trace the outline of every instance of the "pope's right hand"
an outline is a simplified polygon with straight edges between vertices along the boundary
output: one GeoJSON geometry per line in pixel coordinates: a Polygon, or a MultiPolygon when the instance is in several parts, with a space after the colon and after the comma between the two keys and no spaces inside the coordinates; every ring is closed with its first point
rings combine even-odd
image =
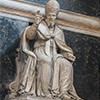
{"type": "Polygon", "coordinates": [[[36,25],[40,25],[39,24],[44,18],[40,13],[39,15],[39,11],[35,13],[35,17],[34,22],[36,25]]]}

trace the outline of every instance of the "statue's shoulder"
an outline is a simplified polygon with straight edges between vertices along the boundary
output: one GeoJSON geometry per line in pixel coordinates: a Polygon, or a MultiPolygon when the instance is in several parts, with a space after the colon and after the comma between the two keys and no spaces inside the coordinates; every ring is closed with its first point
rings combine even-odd
{"type": "Polygon", "coordinates": [[[26,34],[26,31],[32,26],[28,26],[23,29],[23,34],[26,34]]]}
{"type": "Polygon", "coordinates": [[[57,29],[61,32],[63,32],[62,28],[60,26],[56,24],[57,29]]]}
{"type": "Polygon", "coordinates": [[[32,26],[28,26],[23,29],[26,30],[30,28],[32,26]]]}
{"type": "Polygon", "coordinates": [[[56,25],[56,32],[62,35],[64,34],[62,29],[61,29],[59,25],[56,25]]]}

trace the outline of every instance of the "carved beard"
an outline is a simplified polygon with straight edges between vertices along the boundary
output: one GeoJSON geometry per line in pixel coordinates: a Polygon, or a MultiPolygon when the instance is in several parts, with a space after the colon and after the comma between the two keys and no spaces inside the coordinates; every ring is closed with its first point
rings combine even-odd
{"type": "Polygon", "coordinates": [[[52,28],[54,27],[55,23],[54,19],[53,21],[52,19],[49,23],[49,27],[52,28]]]}
{"type": "Polygon", "coordinates": [[[55,20],[49,19],[47,19],[45,20],[49,28],[53,28],[55,24],[55,20]]]}

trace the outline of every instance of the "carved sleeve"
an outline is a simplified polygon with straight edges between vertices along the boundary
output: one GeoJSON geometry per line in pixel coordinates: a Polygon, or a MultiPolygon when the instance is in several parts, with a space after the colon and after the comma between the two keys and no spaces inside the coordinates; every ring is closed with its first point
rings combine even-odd
{"type": "Polygon", "coordinates": [[[73,53],[73,50],[67,45],[65,41],[64,34],[61,30],[59,33],[59,35],[56,39],[56,42],[60,50],[60,53],[67,59],[71,61],[75,61],[75,57],[76,58],[73,53]]]}
{"type": "Polygon", "coordinates": [[[59,33],[56,38],[57,39],[55,39],[57,44],[61,51],[62,50],[73,54],[73,50],[67,45],[65,41],[64,34],[62,31],[59,31],[59,33]]]}
{"type": "Polygon", "coordinates": [[[35,24],[34,24],[31,26],[27,27],[25,31],[26,31],[26,38],[31,40],[32,38],[33,40],[36,34],[37,28],[35,24]]]}
{"type": "Polygon", "coordinates": [[[30,45],[27,40],[28,39],[33,39],[35,37],[36,31],[35,33],[36,29],[32,26],[28,26],[30,27],[27,27],[22,36],[21,43],[21,47],[22,51],[28,55],[32,56],[32,57],[36,58],[36,56],[33,51],[30,50],[30,45]]]}

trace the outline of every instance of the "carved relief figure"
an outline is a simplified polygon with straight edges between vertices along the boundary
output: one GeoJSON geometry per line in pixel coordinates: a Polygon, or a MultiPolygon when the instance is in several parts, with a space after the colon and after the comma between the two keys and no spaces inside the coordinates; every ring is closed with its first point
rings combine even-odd
{"type": "Polygon", "coordinates": [[[44,17],[39,14],[39,12],[36,13],[36,17],[33,24],[32,25],[27,27],[24,32],[21,39],[20,47],[19,51],[19,55],[16,59],[17,73],[16,79],[9,85],[10,91],[11,89],[12,94],[21,95],[31,95],[43,97],[52,98],[60,98],[64,100],[82,100],[77,94],[73,85],[73,68],[72,64],[75,60],[75,57],[72,50],[69,46],[66,45],[63,32],[56,23],[56,19],[60,9],[60,7],[59,3],[55,0],[49,0],[46,5],[45,8],[45,10],[46,16],[44,17]],[[34,43],[32,41],[33,39],[34,43]]]}

